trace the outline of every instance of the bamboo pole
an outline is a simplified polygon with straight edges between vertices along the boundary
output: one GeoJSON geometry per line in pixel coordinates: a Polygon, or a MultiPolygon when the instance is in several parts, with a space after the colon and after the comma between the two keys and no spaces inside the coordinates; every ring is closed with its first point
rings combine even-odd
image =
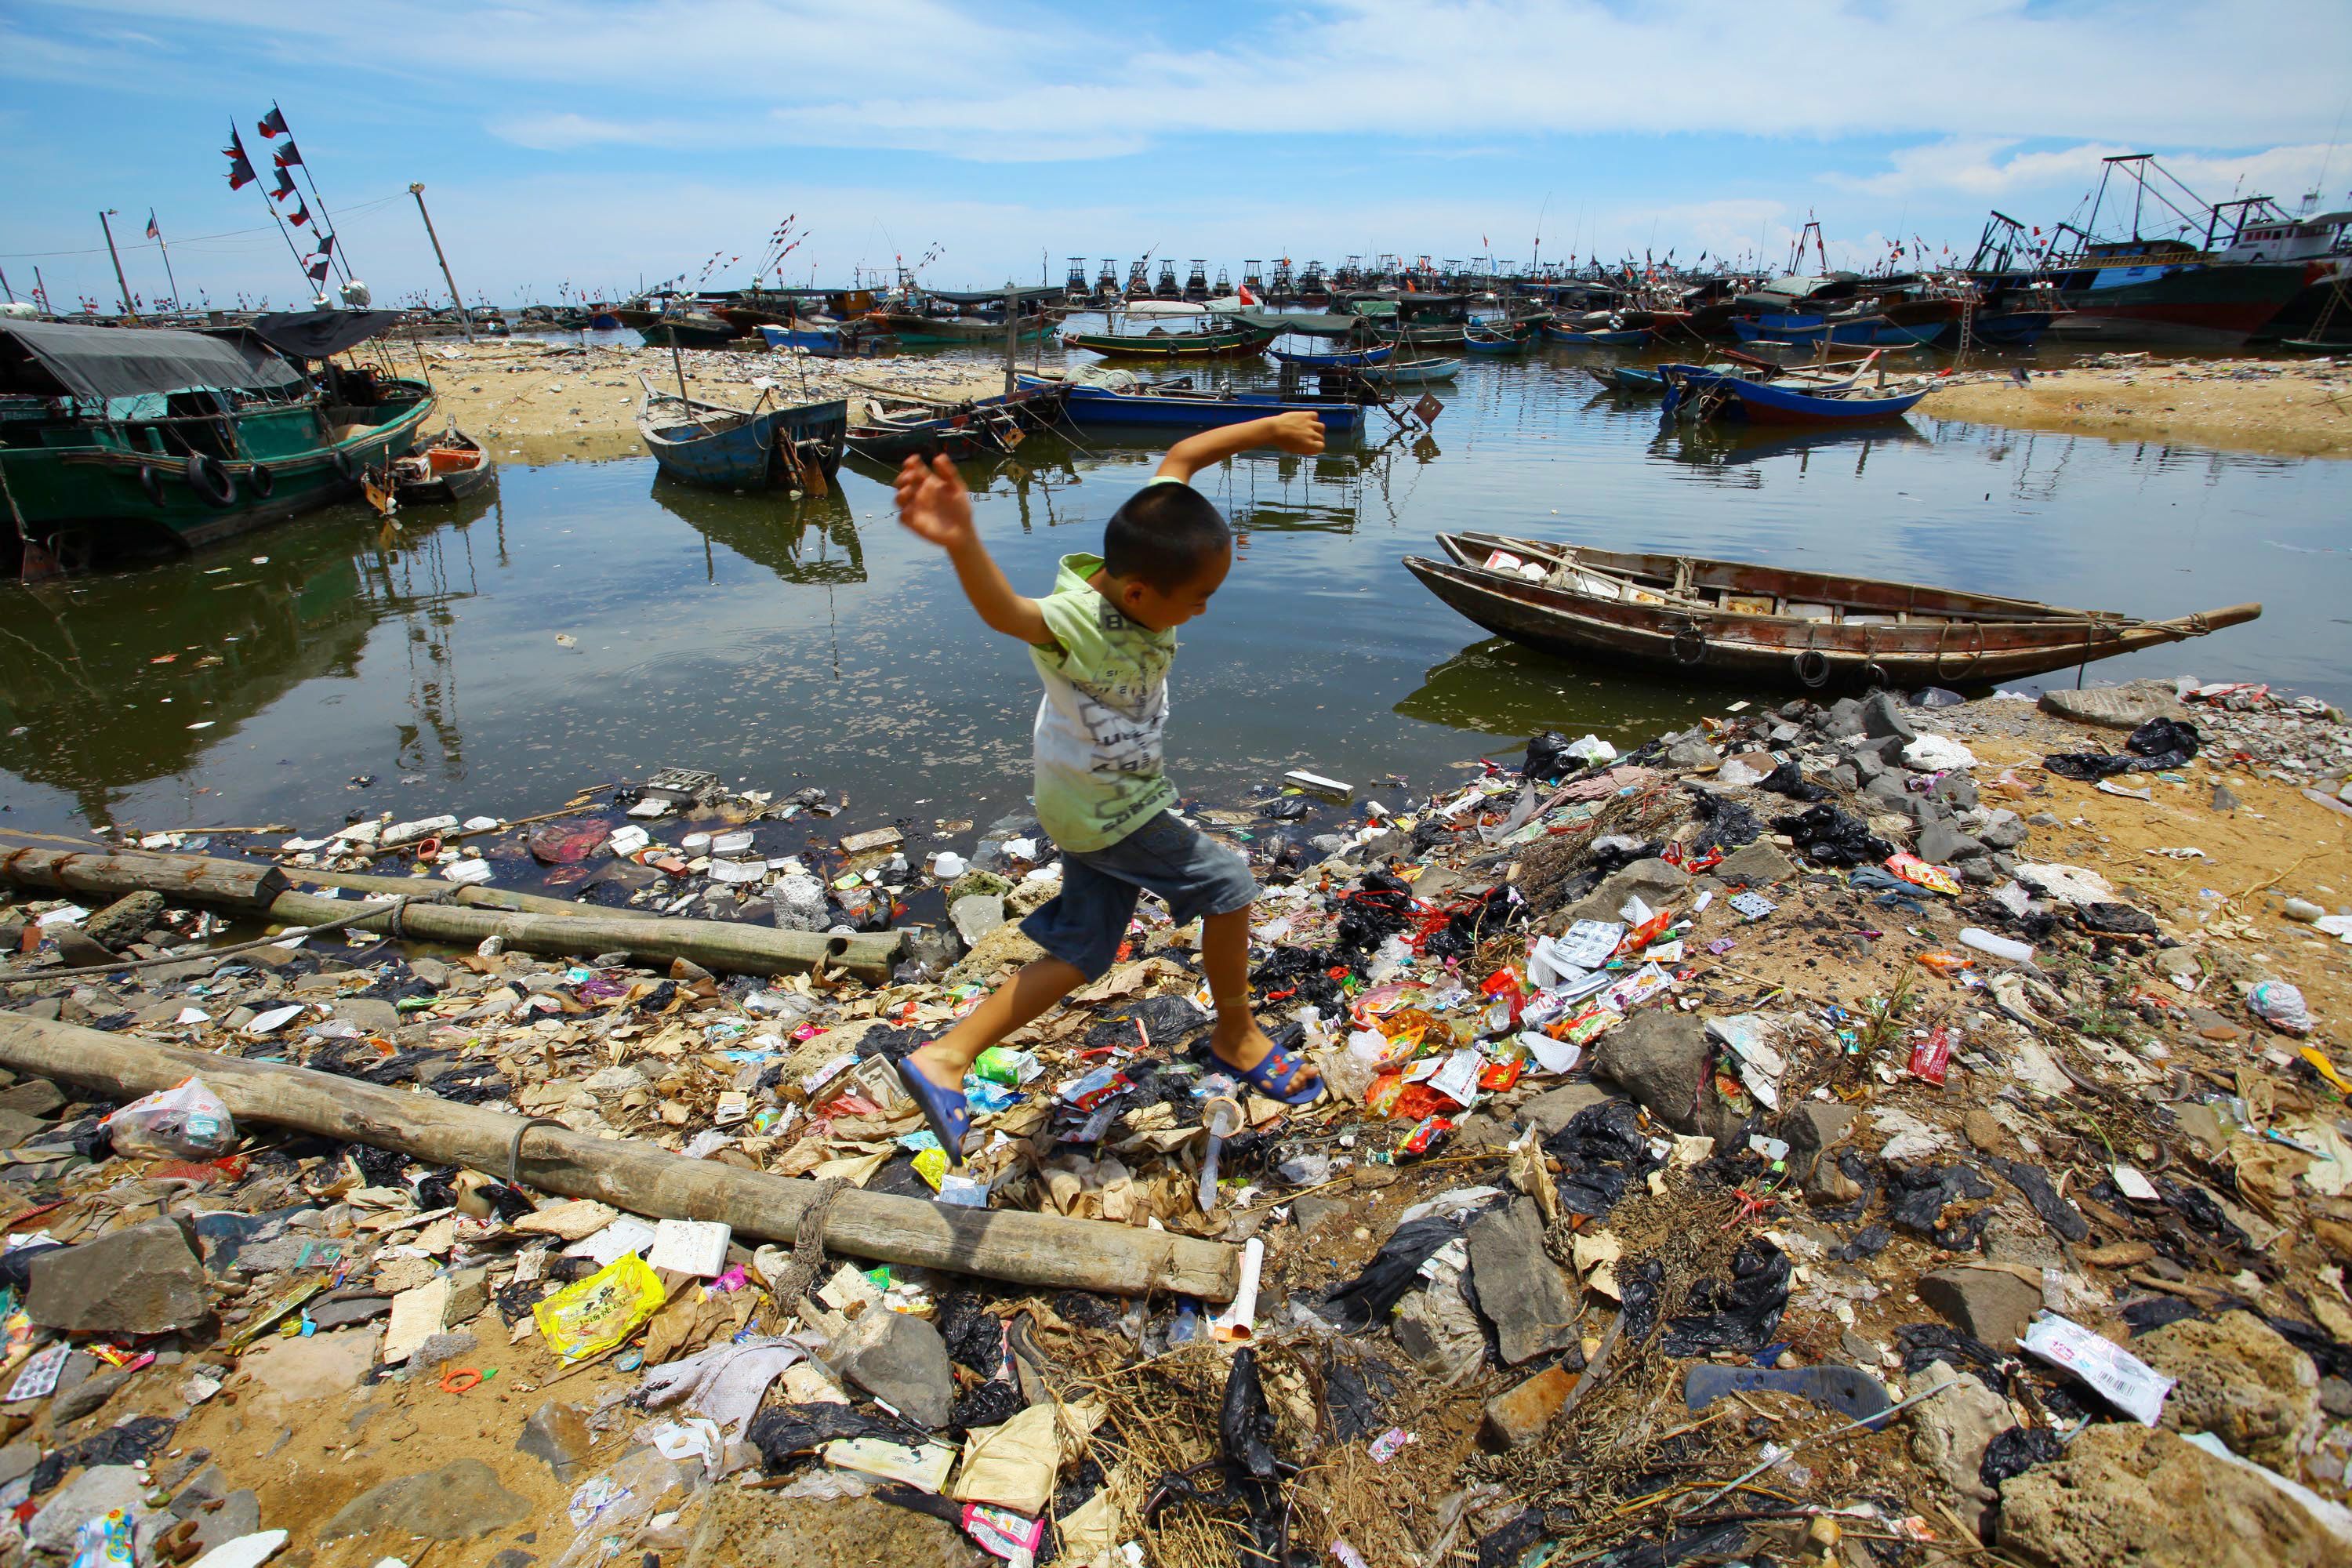
{"type": "MultiPolygon", "coordinates": [[[[241,1122],[278,1126],[394,1151],[432,1165],[462,1165],[505,1180],[512,1164],[515,1179],[543,1192],[601,1201],[642,1215],[726,1222],[739,1237],[792,1244],[818,1184],[670,1153],[635,1140],[600,1138],[491,1110],[383,1088],[308,1069],[152,1043],[0,1011],[0,1063],[17,1072],[61,1079],[125,1100],[167,1088],[197,1072],[241,1122]]],[[[980,1211],[847,1187],[826,1208],[823,1240],[834,1251],[864,1258],[945,1269],[1012,1283],[1133,1296],[1169,1290],[1213,1301],[1230,1300],[1236,1281],[1235,1247],[1127,1226],[1016,1211],[980,1211]]]]}
{"type": "MultiPolygon", "coordinates": [[[[394,913],[391,909],[355,922],[360,929],[406,938],[474,946],[495,934],[510,949],[539,953],[582,956],[617,952],[662,960],[684,958],[713,971],[766,974],[830,967],[871,981],[887,981],[904,944],[902,931],[833,935],[788,931],[743,922],[667,918],[533,900],[528,908],[507,908],[428,901],[425,896],[453,885],[420,879],[369,879],[388,891],[418,899],[394,913]]],[[[289,890],[285,872],[278,867],[198,857],[87,853],[0,844],[0,883],[110,898],[148,889],[170,899],[304,927],[352,915],[351,902],[289,890]]],[[[503,894],[520,903],[526,895],[503,894]]]]}

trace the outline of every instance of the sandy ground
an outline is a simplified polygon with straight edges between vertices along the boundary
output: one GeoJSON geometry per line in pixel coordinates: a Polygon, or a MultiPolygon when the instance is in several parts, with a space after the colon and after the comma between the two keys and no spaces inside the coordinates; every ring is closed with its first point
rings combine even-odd
{"type": "MultiPolygon", "coordinates": [[[[442,418],[488,445],[498,461],[537,465],[571,459],[596,460],[642,455],[645,449],[635,425],[644,402],[643,377],[663,392],[676,393],[678,378],[668,349],[578,347],[539,342],[494,341],[477,343],[386,344],[394,373],[415,375],[421,358],[440,399],[442,418]]],[[[862,395],[858,386],[910,386],[940,397],[986,395],[1003,391],[1001,376],[974,378],[968,363],[946,363],[934,357],[835,362],[755,347],[740,351],[683,350],[688,388],[697,400],[749,408],[770,387],[788,405],[862,395]]]]}
{"type": "MultiPolygon", "coordinates": [[[[2155,440],[2276,456],[2352,458],[2352,362],[2341,360],[2253,361],[2158,361],[2140,355],[2101,354],[2095,363],[2063,371],[2034,372],[2021,387],[2007,370],[1969,373],[1932,393],[1919,411],[1936,417],[2021,428],[2087,434],[2122,440],[2155,440]]],[[[450,421],[489,444],[497,459],[534,464],[634,456],[644,450],[635,426],[643,400],[640,378],[674,392],[677,377],[668,350],[572,346],[534,341],[392,345],[394,368],[414,374],[421,354],[450,421]]],[[[1001,392],[1001,380],[929,355],[849,363],[751,349],[683,351],[688,385],[698,399],[749,407],[768,386],[791,402],[861,395],[862,387],[910,386],[948,397],[1001,392]]]]}
{"type": "Polygon", "coordinates": [[[2101,360],[2127,362],[2031,374],[2029,384],[2020,385],[2007,371],[1985,373],[1932,393],[1919,411],[1938,417],[2021,428],[2088,434],[2125,440],[2152,440],[2284,457],[2352,458],[2352,363],[2341,358],[2276,361],[2154,361],[2139,355],[2100,355],[2101,360]]]}

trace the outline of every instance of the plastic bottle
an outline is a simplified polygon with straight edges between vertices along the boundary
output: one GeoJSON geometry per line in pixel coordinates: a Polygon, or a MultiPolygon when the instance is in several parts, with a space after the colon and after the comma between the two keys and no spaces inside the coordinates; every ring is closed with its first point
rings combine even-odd
{"type": "Polygon", "coordinates": [[[2031,963],[2036,950],[2034,946],[1973,927],[1963,928],[1959,934],[1962,943],[1995,957],[2015,963],[2031,963]]]}

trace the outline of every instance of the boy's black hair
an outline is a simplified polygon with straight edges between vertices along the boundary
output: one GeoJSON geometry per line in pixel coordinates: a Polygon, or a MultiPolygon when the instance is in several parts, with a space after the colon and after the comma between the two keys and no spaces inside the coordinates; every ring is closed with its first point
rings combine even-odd
{"type": "Polygon", "coordinates": [[[1187,483],[1153,483],[1129,499],[1114,512],[1106,526],[1103,554],[1106,569],[1112,576],[1139,581],[1162,593],[1172,592],[1195,578],[1204,559],[1231,545],[1232,531],[1213,503],[1187,483]]]}

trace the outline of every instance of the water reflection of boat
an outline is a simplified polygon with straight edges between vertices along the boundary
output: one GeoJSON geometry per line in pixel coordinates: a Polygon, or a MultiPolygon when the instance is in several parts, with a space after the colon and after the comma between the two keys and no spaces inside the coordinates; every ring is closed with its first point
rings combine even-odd
{"type": "Polygon", "coordinates": [[[110,823],[116,804],[148,782],[190,772],[252,720],[310,680],[356,679],[373,628],[396,616],[411,620],[411,635],[399,639],[413,657],[425,650],[433,679],[411,692],[417,735],[429,728],[452,757],[458,743],[452,710],[455,679],[446,657],[446,604],[471,596],[470,564],[444,559],[465,528],[496,505],[495,491],[433,510],[431,525],[413,526],[397,548],[354,547],[353,509],[342,508],[278,531],[266,558],[255,562],[242,546],[206,552],[145,570],[94,575],[23,593],[0,637],[0,770],[73,796],[85,821],[110,823]],[[92,712],[126,707],[174,720],[92,723],[92,712]]]}
{"type": "Polygon", "coordinates": [[[1498,737],[1521,737],[1547,729],[1604,734],[1646,723],[1669,701],[1678,706],[1691,700],[1692,681],[1655,678],[1637,668],[1595,661],[1587,672],[1571,658],[1545,654],[1500,637],[1473,644],[1428,670],[1421,686],[1393,705],[1397,715],[1423,722],[1498,737]]]}
{"type": "Polygon", "coordinates": [[[1653,456],[1696,467],[1721,468],[1746,465],[1790,455],[1808,460],[1812,454],[1852,456],[1860,473],[1874,453],[1894,448],[1933,446],[1931,438],[1906,423],[1820,427],[1757,426],[1742,422],[1686,422],[1667,418],[1661,421],[1657,436],[1648,448],[1653,456]]]}
{"type": "Polygon", "coordinates": [[[837,487],[780,503],[774,496],[742,496],[665,484],[657,479],[648,487],[653,502],[687,523],[707,542],[772,572],[784,582],[795,584],[858,584],[867,580],[861,542],[851,507],[837,487]]]}

